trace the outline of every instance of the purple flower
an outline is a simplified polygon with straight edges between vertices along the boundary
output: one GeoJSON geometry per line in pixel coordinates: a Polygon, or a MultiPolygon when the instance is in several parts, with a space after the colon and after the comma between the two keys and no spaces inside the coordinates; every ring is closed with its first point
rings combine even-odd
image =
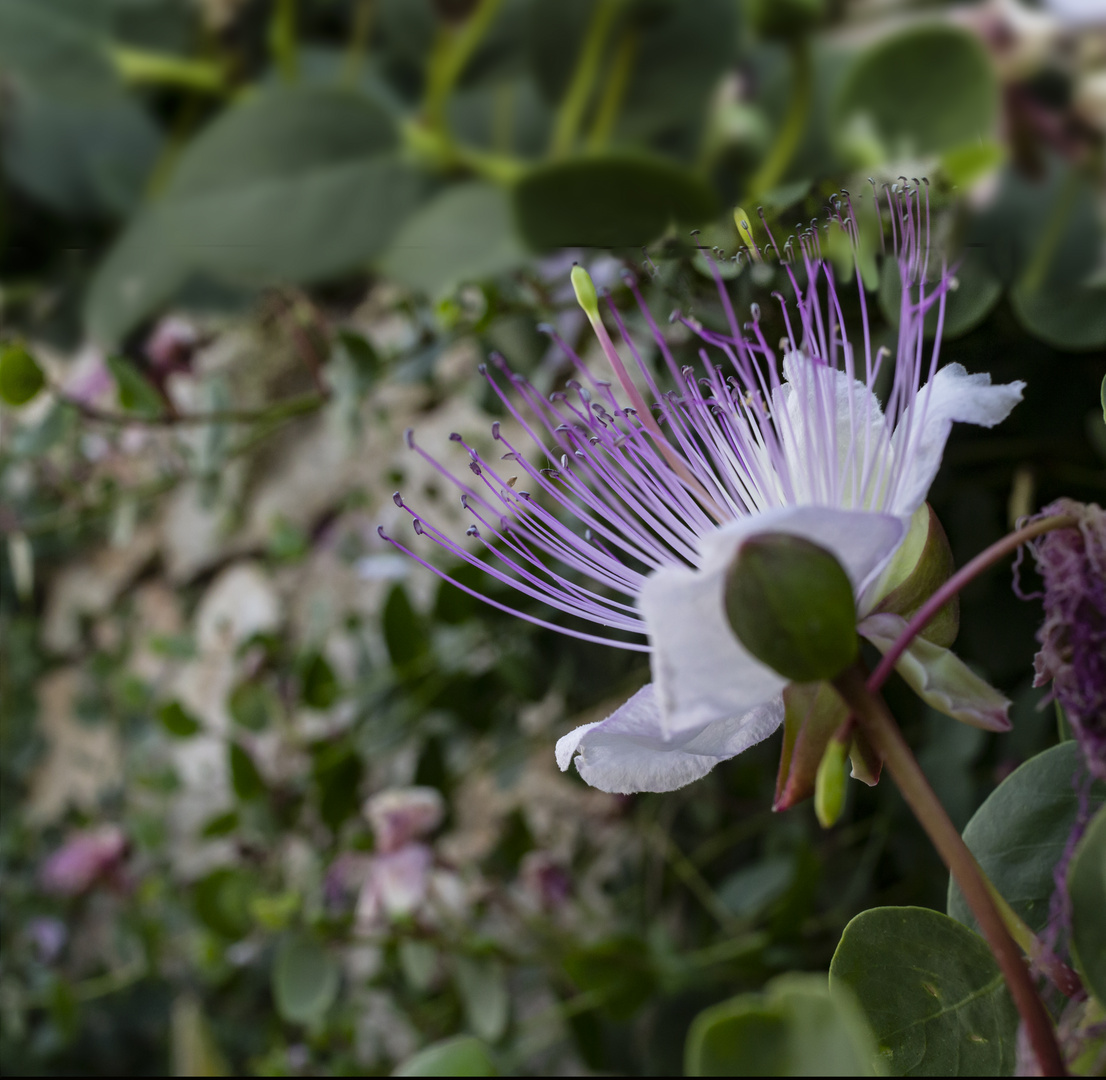
{"type": "Polygon", "coordinates": [[[1078,524],[1047,533],[1033,545],[1037,566],[1043,578],[1045,620],[1037,636],[1042,647],[1035,657],[1035,687],[1052,682],[1053,693],[1064,709],[1093,776],[1106,781],[1106,512],[1100,506],[1061,499],[1042,511],[1040,517],[1064,513],[1077,515],[1078,524]]]}
{"type": "Polygon", "coordinates": [[[105,825],[72,834],[62,847],[49,856],[40,868],[39,879],[44,891],[61,896],[76,896],[86,891],[96,882],[113,875],[118,869],[127,850],[127,841],[122,831],[116,825],[105,825]]]}
{"type": "MultiPolygon", "coordinates": [[[[929,282],[928,211],[924,189],[919,185],[884,192],[903,286],[896,355],[872,347],[862,286],[860,332],[848,335],[832,271],[821,257],[816,229],[775,250],[790,283],[791,301],[776,293],[785,334],[776,348],[765,337],[758,305],[740,326],[721,278],[717,282],[729,329],[719,333],[682,319],[701,339],[699,367],[679,367],[631,276],[626,279],[667,369],[669,389],[658,384],[613,303],[608,313],[633,364],[627,366],[601,318],[590,281],[577,279],[578,293],[618,384],[597,377],[555,334],[579,375],[548,400],[495,356],[483,373],[512,418],[518,438],[497,422],[491,429],[500,453],[488,458],[457,434],[449,436],[469,452],[468,478],[457,477],[408,437],[409,445],[457,487],[473,523],[467,534],[493,556],[487,561],[425,519],[397,493],[394,501],[412,515],[415,532],[536,601],[598,629],[561,625],[488,599],[492,605],[577,638],[650,653],[653,681],[605,720],[579,728],[559,741],[556,757],[563,770],[573,758],[586,782],[609,792],[666,791],[685,785],[773,732],[783,720],[785,679],[746,652],[728,625],[723,606],[724,574],[745,538],[764,532],[788,533],[813,540],[836,555],[853,583],[860,624],[913,567],[893,558],[901,545],[910,552],[929,522],[925,500],[954,420],[991,426],[1003,420],[1021,397],[1022,383],[992,387],[988,374],[968,374],[959,364],[938,368],[941,324],[952,276],[945,269],[929,282]],[[885,368],[893,367],[885,405],[873,391],[885,368]],[[922,323],[932,310],[937,314],[937,338],[927,346],[922,323]]],[[[945,648],[938,657],[907,652],[901,669],[927,699],[962,719],[992,726],[1004,721],[1005,704],[974,705],[983,685],[945,648]]],[[[837,226],[858,238],[850,199],[835,200],[837,226]]],[[[885,648],[888,616],[881,615],[871,635],[885,648]]],[[[385,538],[429,567],[404,544],[385,538]]]]}

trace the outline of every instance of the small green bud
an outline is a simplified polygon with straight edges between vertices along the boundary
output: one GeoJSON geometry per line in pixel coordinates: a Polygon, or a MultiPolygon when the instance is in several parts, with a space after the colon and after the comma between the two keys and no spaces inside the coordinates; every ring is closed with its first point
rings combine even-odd
{"type": "Polygon", "coordinates": [[[591,278],[586,269],[576,263],[572,269],[570,277],[575,293],[577,301],[589,320],[594,324],[600,320],[597,291],[591,278]]]}
{"type": "Polygon", "coordinates": [[[833,737],[829,742],[817,770],[815,783],[814,806],[817,818],[822,828],[831,828],[839,819],[844,807],[846,782],[845,767],[847,745],[833,737]]]}
{"type": "Polygon", "coordinates": [[[788,679],[797,682],[815,682],[833,679],[855,661],[859,650],[853,589],[846,573],[832,553],[807,539],[785,534],[760,534],[742,542],[726,576],[725,608],[728,621],[741,643],[758,659],[788,679]]]}
{"type": "Polygon", "coordinates": [[[20,342],[12,342],[0,348],[0,399],[9,406],[18,407],[30,402],[45,386],[45,377],[37,362],[27,349],[20,342]]]}

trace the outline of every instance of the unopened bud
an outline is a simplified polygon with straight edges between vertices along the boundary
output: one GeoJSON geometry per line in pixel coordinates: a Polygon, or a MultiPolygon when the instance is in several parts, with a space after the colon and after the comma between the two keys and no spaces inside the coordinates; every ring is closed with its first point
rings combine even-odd
{"type": "Polygon", "coordinates": [[[833,679],[855,661],[859,649],[853,588],[846,573],[832,553],[807,539],[791,535],[766,533],[754,536],[742,543],[727,573],[725,597],[726,619],[747,651],[790,681],[813,682],[833,679]]]}
{"type": "Polygon", "coordinates": [[[733,219],[742,243],[747,247],[754,260],[760,261],[760,252],[753,238],[751,226],[748,216],[741,207],[735,207],[733,211],[733,219]]]}
{"type": "Polygon", "coordinates": [[[599,321],[598,294],[588,271],[578,264],[574,264],[570,276],[575,295],[578,303],[587,316],[590,322],[594,324],[599,321]]]}
{"type": "Polygon", "coordinates": [[[814,806],[817,819],[823,828],[830,828],[839,820],[844,806],[846,781],[845,764],[847,753],[847,745],[836,738],[832,738],[826,748],[817,771],[815,783],[814,806]]]}

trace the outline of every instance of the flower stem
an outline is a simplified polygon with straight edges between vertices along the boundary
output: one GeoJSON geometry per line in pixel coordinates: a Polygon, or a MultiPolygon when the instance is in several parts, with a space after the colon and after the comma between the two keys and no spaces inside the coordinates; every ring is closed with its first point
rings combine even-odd
{"type": "Polygon", "coordinates": [[[933,791],[883,701],[869,690],[861,667],[852,666],[834,680],[834,686],[855,714],[859,726],[887,765],[904,798],[929,837],[963,893],[1000,968],[1024,1024],[1043,1076],[1067,1076],[1050,1018],[1034,988],[1031,975],[994,902],[994,898],[975,859],[933,791]]]}
{"type": "Polygon", "coordinates": [[[776,187],[782,179],[799,145],[807,124],[811,103],[813,84],[813,66],[809,46],[805,39],[800,38],[791,47],[792,71],[792,94],[779,133],[766,158],[749,182],[747,198],[760,196],[776,187]]]}
{"type": "Polygon", "coordinates": [[[1049,531],[1074,525],[1077,521],[1072,514],[1060,514],[1034,521],[1002,538],[979,554],[953,575],[928,598],[910,619],[902,634],[887,651],[867,681],[869,691],[875,693],[882,687],[905,651],[942,607],[967,584],[992,565],[1013,552],[1023,544],[1049,531]]]}

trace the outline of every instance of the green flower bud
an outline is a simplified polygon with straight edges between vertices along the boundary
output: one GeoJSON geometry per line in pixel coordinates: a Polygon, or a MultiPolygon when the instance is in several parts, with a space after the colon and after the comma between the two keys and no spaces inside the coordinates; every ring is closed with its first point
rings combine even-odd
{"type": "Polygon", "coordinates": [[[598,295],[595,286],[586,269],[576,263],[572,269],[570,277],[577,301],[589,320],[593,324],[599,321],[598,295]]]}
{"type": "Polygon", "coordinates": [[[817,819],[823,828],[831,828],[839,819],[844,807],[846,781],[845,772],[845,763],[847,752],[847,745],[832,737],[828,744],[817,771],[815,783],[814,806],[817,819]]]}
{"type": "Polygon", "coordinates": [[[742,543],[727,572],[725,595],[726,617],[739,640],[752,655],[788,679],[797,682],[815,682],[833,679],[855,661],[858,651],[855,602],[849,577],[831,552],[808,540],[787,534],[759,534],[742,543]]]}

